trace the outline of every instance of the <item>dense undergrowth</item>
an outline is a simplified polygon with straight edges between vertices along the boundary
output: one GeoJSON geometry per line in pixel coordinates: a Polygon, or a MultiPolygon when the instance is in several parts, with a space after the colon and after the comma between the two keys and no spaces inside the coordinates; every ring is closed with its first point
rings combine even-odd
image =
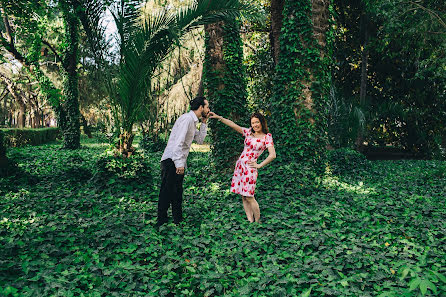
{"type": "Polygon", "coordinates": [[[191,152],[188,162],[189,166],[184,185],[184,201],[185,223],[180,226],[170,224],[154,230],[159,180],[159,152],[145,156],[143,169],[152,171],[144,178],[129,178],[122,183],[120,177],[98,178],[98,161],[107,146],[85,139],[82,149],[74,151],[58,150],[59,144],[9,149],[8,157],[19,165],[14,177],[0,179],[0,295],[5,296],[297,296],[412,296],[425,295],[444,296],[446,292],[445,221],[446,161],[377,161],[369,163],[363,169],[351,171],[337,164],[338,175],[327,175],[320,190],[304,196],[281,195],[282,185],[269,185],[260,172],[260,190],[257,195],[262,214],[263,224],[249,224],[246,220],[240,198],[228,191],[230,176],[222,176],[211,166],[208,153],[191,152]]]}

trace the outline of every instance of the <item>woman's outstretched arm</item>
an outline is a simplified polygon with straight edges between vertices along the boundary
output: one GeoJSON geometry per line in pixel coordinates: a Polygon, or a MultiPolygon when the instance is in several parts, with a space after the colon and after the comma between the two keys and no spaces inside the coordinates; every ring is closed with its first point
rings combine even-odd
{"type": "Polygon", "coordinates": [[[210,112],[209,114],[209,118],[212,118],[217,119],[223,123],[224,124],[232,128],[236,131],[240,133],[240,134],[244,134],[243,133],[242,127],[241,127],[230,120],[218,115],[213,112],[210,112]]]}

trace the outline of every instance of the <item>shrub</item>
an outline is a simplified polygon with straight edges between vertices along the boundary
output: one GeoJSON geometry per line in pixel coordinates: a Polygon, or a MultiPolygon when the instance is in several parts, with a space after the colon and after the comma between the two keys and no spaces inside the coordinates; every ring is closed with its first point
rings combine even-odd
{"type": "Polygon", "coordinates": [[[104,155],[99,158],[93,171],[93,180],[98,186],[103,187],[114,185],[142,186],[146,187],[152,184],[152,178],[149,160],[142,155],[134,155],[128,158],[123,158],[120,156],[114,156],[104,155]]]}
{"type": "Polygon", "coordinates": [[[330,171],[334,174],[342,174],[355,172],[363,170],[368,169],[370,165],[370,161],[366,159],[364,155],[356,151],[349,148],[341,148],[334,150],[328,151],[327,155],[328,159],[329,167],[330,171]]]}
{"type": "Polygon", "coordinates": [[[141,146],[145,152],[154,152],[163,151],[167,144],[167,143],[164,139],[160,137],[154,138],[155,137],[150,137],[149,134],[143,134],[143,136],[141,142],[141,146]]]}
{"type": "Polygon", "coordinates": [[[4,141],[4,135],[3,131],[0,130],[0,177],[3,177],[8,175],[13,172],[16,168],[15,164],[9,160],[8,159],[6,155],[6,147],[4,141]]]}
{"type": "Polygon", "coordinates": [[[1,129],[4,133],[5,137],[5,142],[7,146],[14,147],[18,147],[26,145],[38,145],[50,142],[55,141],[59,133],[59,128],[39,128],[35,129],[29,128],[9,128],[7,129],[1,129]]]}

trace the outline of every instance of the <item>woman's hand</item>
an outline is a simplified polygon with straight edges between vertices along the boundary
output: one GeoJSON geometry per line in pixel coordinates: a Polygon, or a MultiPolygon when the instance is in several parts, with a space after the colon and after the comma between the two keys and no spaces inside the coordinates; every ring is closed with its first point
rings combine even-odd
{"type": "Polygon", "coordinates": [[[251,169],[252,168],[260,169],[261,167],[260,165],[255,162],[257,161],[248,161],[248,165],[251,169]]]}
{"type": "Polygon", "coordinates": [[[213,112],[209,112],[209,116],[207,117],[211,118],[218,119],[220,120],[222,117],[213,112]]]}

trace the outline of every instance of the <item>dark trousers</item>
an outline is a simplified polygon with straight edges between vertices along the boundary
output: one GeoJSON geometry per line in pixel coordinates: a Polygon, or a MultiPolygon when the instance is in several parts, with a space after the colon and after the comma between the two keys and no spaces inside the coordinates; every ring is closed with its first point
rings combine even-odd
{"type": "Polygon", "coordinates": [[[176,168],[174,162],[170,159],[166,159],[161,162],[161,186],[159,195],[158,208],[158,220],[157,224],[161,225],[167,222],[167,212],[171,204],[172,206],[172,214],[174,222],[177,224],[182,221],[182,205],[183,183],[184,175],[176,174],[176,168]]]}

